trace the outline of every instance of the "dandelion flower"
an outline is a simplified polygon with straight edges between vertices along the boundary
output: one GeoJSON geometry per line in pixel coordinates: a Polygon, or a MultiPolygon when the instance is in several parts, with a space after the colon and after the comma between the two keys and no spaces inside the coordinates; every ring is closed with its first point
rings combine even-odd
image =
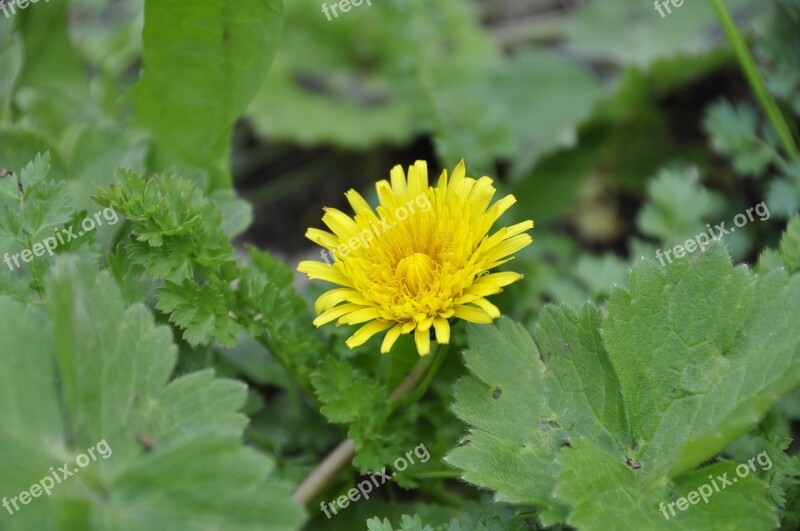
{"type": "Polygon", "coordinates": [[[342,287],[325,292],[315,303],[316,327],[336,320],[338,325],[363,325],[346,341],[350,349],[361,345],[374,335],[387,330],[380,351],[387,354],[400,335],[414,333],[418,353],[423,356],[430,353],[431,329],[440,345],[450,340],[450,319],[461,319],[477,323],[489,323],[500,316],[500,310],[486,298],[501,292],[504,287],[522,278],[519,273],[489,271],[513,259],[512,255],[533,242],[525,232],[533,228],[533,221],[526,221],[488,234],[493,225],[517,199],[509,195],[490,205],[496,191],[489,177],[469,178],[463,160],[450,175],[444,170],[436,187],[429,186],[426,162],[419,161],[409,168],[407,178],[400,165],[390,171],[391,182],[383,180],[375,184],[380,204],[374,211],[359,193],[351,189],[345,194],[356,216],[352,217],[336,209],[326,208],[322,219],[331,232],[310,228],[306,236],[329,251],[336,261],[303,261],[297,269],[312,278],[327,281],[342,287]]]}

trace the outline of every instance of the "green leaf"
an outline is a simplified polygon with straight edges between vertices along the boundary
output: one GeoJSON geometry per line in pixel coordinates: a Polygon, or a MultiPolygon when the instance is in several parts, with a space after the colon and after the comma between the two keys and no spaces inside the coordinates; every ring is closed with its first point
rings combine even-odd
{"type": "Polygon", "coordinates": [[[12,523],[26,529],[107,529],[134,530],[160,528],[179,529],[295,529],[303,518],[301,509],[291,500],[289,490],[269,479],[273,464],[268,458],[242,446],[241,437],[247,418],[236,411],[244,404],[246,388],[239,382],[218,379],[208,370],[168,381],[176,362],[176,349],[168,328],[154,325],[152,314],[141,304],[125,308],[112,277],[73,257],[59,260],[46,284],[45,312],[0,298],[0,365],[7,380],[0,388],[5,407],[0,412],[0,458],[4,471],[0,483],[3,492],[16,493],[27,489],[62,463],[74,463],[77,455],[105,440],[111,450],[53,489],[52,496],[38,498],[13,517],[3,512],[3,528],[12,523]]]}
{"type": "Polygon", "coordinates": [[[556,496],[570,503],[575,509],[566,523],[579,529],[604,529],[611,525],[616,529],[633,531],[671,529],[681,530],[686,529],[720,530],[729,529],[731,522],[744,529],[774,529],[777,524],[774,509],[765,496],[766,484],[754,475],[737,478],[735,464],[717,463],[682,476],[666,489],[661,485],[652,486],[652,476],[638,473],[585,439],[579,439],[573,442],[573,448],[561,452],[558,460],[564,471],[559,475],[556,496]],[[683,513],[679,507],[666,505],[704,486],[712,494],[703,505],[698,494],[695,507],[690,505],[683,513]],[[737,483],[718,492],[714,492],[710,477],[717,478],[724,475],[737,483]],[[660,503],[664,503],[664,513],[660,511],[660,503]]]}
{"type": "Polygon", "coordinates": [[[797,214],[800,209],[800,186],[796,185],[789,180],[784,178],[780,178],[774,180],[769,183],[766,195],[766,201],[770,206],[770,211],[777,216],[785,218],[789,218],[797,214]]]}
{"type": "Polygon", "coordinates": [[[800,269],[800,216],[795,216],[789,224],[780,242],[779,252],[787,269],[792,273],[797,273],[800,269]]]}
{"type": "Polygon", "coordinates": [[[171,321],[184,331],[183,338],[191,345],[207,344],[214,341],[225,347],[233,347],[236,343],[236,334],[243,328],[230,318],[228,309],[234,304],[233,293],[217,283],[207,282],[201,286],[186,278],[181,284],[166,282],[158,291],[158,302],[155,308],[168,314],[171,321]]]}
{"type": "MultiPolygon", "coordinates": [[[[658,59],[673,57],[679,55],[697,55],[708,51],[719,45],[722,40],[719,30],[715,31],[718,23],[711,6],[706,2],[685,2],[679,8],[667,1],[667,8],[662,7],[663,17],[655,8],[653,2],[642,2],[638,0],[608,0],[604,2],[588,2],[580,4],[575,15],[567,23],[568,45],[583,56],[614,62],[618,64],[644,66],[658,59]],[[620,28],[627,28],[621,33],[620,28]]],[[[758,5],[752,0],[728,0],[729,8],[737,14],[748,15],[748,9],[758,5]]]]}
{"type": "Polygon", "coordinates": [[[0,167],[13,171],[18,172],[40,153],[50,153],[52,168],[51,178],[59,180],[66,177],[67,169],[55,145],[39,133],[33,130],[22,128],[0,126],[0,167]]]}
{"type": "Polygon", "coordinates": [[[562,55],[536,48],[528,48],[519,52],[506,63],[492,95],[492,99],[499,98],[503,103],[506,121],[510,125],[519,144],[516,153],[520,158],[514,170],[516,174],[526,171],[543,155],[558,148],[571,147],[577,143],[577,127],[580,122],[588,118],[595,104],[605,92],[589,69],[578,63],[566,61],[562,55]]]}
{"type": "MultiPolygon", "coordinates": [[[[470,501],[465,504],[458,517],[454,517],[447,523],[435,525],[427,524],[423,527],[424,520],[430,521],[432,515],[428,515],[425,519],[419,515],[410,516],[405,514],[401,518],[400,527],[394,528],[388,519],[380,520],[377,516],[368,520],[368,529],[378,531],[402,531],[406,530],[429,531],[437,530],[448,531],[528,531],[541,528],[531,517],[527,507],[521,506],[510,506],[491,501],[490,496],[484,495],[479,502],[470,501]],[[527,511],[528,515],[520,514],[527,511]]],[[[421,512],[431,507],[417,505],[421,512]]]]}
{"type": "MultiPolygon", "coordinates": [[[[146,180],[128,168],[117,171],[115,184],[98,190],[96,201],[125,215],[132,224],[131,237],[124,247],[125,259],[154,279],[167,281],[157,293],[157,307],[169,314],[169,319],[184,331],[184,339],[193,344],[204,344],[214,341],[229,347],[235,345],[235,334],[242,329],[264,344],[292,373],[292,377],[306,390],[310,390],[309,361],[320,350],[306,305],[292,288],[293,274],[286,265],[253,248],[248,248],[250,261],[245,265],[239,263],[226,233],[223,214],[211,198],[206,198],[197,186],[185,177],[159,175],[146,180]]],[[[223,201],[228,212],[228,229],[234,232],[243,226],[241,211],[244,204],[228,195],[223,201]]],[[[126,293],[139,288],[123,283],[126,293]]]]}
{"type": "Polygon", "coordinates": [[[222,215],[214,203],[204,197],[200,189],[185,177],[173,176],[158,176],[145,180],[134,171],[121,168],[116,175],[116,183],[98,191],[96,199],[101,205],[112,208],[127,217],[133,224],[133,234],[135,239],[128,244],[127,248],[133,261],[144,268],[153,278],[165,278],[177,283],[191,277],[195,266],[210,268],[220,267],[233,262],[232,247],[222,228],[222,215]]]}
{"type": "Polygon", "coordinates": [[[607,296],[615,286],[623,284],[629,271],[629,264],[610,252],[598,257],[587,254],[581,254],[578,258],[576,265],[576,276],[587,286],[590,293],[593,297],[607,296]]]}
{"type": "Polygon", "coordinates": [[[682,170],[667,169],[661,170],[647,185],[647,193],[649,201],[640,212],[637,219],[637,225],[642,232],[660,239],[669,246],[706,231],[703,220],[719,215],[723,202],[717,194],[706,189],[699,181],[699,176],[695,167],[682,170]]]}
{"type": "MultiPolygon", "coordinates": [[[[800,383],[800,333],[794,324],[800,307],[800,278],[780,271],[754,276],[743,267],[734,268],[722,244],[714,243],[700,256],[675,261],[663,270],[649,260],[639,261],[628,279],[628,289],[614,289],[605,312],[587,304],[578,314],[566,307],[548,308],[542,313],[533,338],[521,327],[505,319],[494,326],[472,326],[465,361],[473,375],[458,383],[454,411],[472,427],[467,439],[447,457],[448,462],[463,469],[465,480],[497,491],[498,500],[541,505],[543,524],[565,521],[582,529],[659,529],[664,527],[657,504],[702,482],[708,469],[694,469],[752,426],[781,397],[800,383]]],[[[714,496],[718,503],[700,504],[671,521],[678,529],[683,521],[691,528],[721,528],[725,511],[754,497],[746,516],[754,529],[768,529],[775,524],[771,506],[764,502],[765,485],[754,478],[714,496]]]]}
{"type": "Polygon", "coordinates": [[[33,4],[16,15],[22,40],[23,61],[17,84],[14,102],[26,125],[35,127],[56,137],[65,131],[73,121],[86,119],[90,113],[89,84],[81,59],[74,50],[68,31],[68,0],[51,0],[45,3],[33,4]]]}
{"type": "Polygon", "coordinates": [[[18,180],[26,196],[28,196],[30,191],[46,178],[50,168],[50,155],[47,151],[44,155],[39,154],[27,165],[20,170],[18,180]]]}
{"type": "Polygon", "coordinates": [[[246,201],[237,197],[235,192],[231,190],[219,190],[212,193],[209,197],[216,205],[222,214],[222,227],[226,235],[230,238],[234,238],[240,235],[248,229],[253,221],[253,207],[246,201]]]}
{"type": "Polygon", "coordinates": [[[325,405],[321,409],[322,413],[334,423],[350,423],[370,415],[381,406],[386,399],[386,392],[378,382],[362,377],[357,377],[347,360],[328,358],[314,375],[312,381],[318,396],[325,405]]]}
{"type": "Polygon", "coordinates": [[[800,269],[800,216],[795,216],[789,223],[781,239],[778,249],[765,249],[759,257],[757,268],[758,272],[774,271],[785,267],[791,273],[797,273],[800,269]]]}
{"type": "Polygon", "coordinates": [[[210,173],[212,189],[231,188],[229,155],[232,127],[254,96],[265,77],[277,47],[282,21],[282,0],[210,0],[195,4],[165,0],[148,0],[145,5],[145,21],[143,37],[143,69],[141,78],[133,93],[134,121],[148,128],[157,141],[158,170],[165,170],[175,163],[198,167],[210,173]]]}
{"type": "Polygon", "coordinates": [[[10,120],[10,106],[17,79],[22,66],[23,53],[21,39],[16,32],[6,32],[0,31],[0,123],[10,120]]]}
{"type": "MultiPolygon", "coordinates": [[[[418,515],[411,516],[407,515],[402,515],[400,527],[396,528],[399,531],[434,531],[434,528],[429,525],[423,525],[422,521],[418,515]]],[[[377,517],[373,517],[367,521],[367,527],[368,531],[395,531],[395,529],[387,518],[382,521],[377,517]]]]}
{"type": "Polygon", "coordinates": [[[0,179],[0,200],[11,203],[0,209],[0,243],[5,248],[10,248],[15,241],[29,245],[40,242],[45,236],[52,236],[51,229],[71,221],[76,212],[72,204],[72,197],[67,192],[66,184],[62,181],[45,180],[50,170],[50,153],[36,155],[35,159],[16,173],[0,179]]]}
{"type": "Polygon", "coordinates": [[[771,146],[759,138],[757,130],[757,123],[758,117],[754,109],[747,103],[740,103],[735,107],[725,99],[714,104],[707,110],[704,122],[704,126],[710,138],[712,146],[718,153],[732,158],[734,168],[744,176],[759,176],[776,157],[776,152],[771,146]]]}

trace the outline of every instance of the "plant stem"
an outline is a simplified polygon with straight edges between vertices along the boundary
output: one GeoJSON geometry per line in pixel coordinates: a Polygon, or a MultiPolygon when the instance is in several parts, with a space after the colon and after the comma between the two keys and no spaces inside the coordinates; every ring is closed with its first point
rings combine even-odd
{"type": "Polygon", "coordinates": [[[728,40],[747,79],[750,86],[770,120],[787,154],[791,157],[796,157],[798,149],[789,127],[775,100],[769,92],[744,39],[738,29],[735,22],[723,0],[711,0],[712,5],[716,12],[728,40]]]}
{"type": "MultiPolygon", "coordinates": [[[[403,381],[390,395],[387,401],[391,406],[390,413],[401,403],[401,398],[405,397],[404,403],[411,403],[421,399],[429,387],[435,374],[441,366],[449,350],[449,345],[438,347],[435,353],[420,358],[408,373],[403,381]]],[[[335,476],[340,470],[350,462],[355,454],[355,442],[350,438],[346,438],[331,452],[326,457],[299,486],[293,495],[293,499],[305,506],[319,494],[322,490],[335,476]]]]}

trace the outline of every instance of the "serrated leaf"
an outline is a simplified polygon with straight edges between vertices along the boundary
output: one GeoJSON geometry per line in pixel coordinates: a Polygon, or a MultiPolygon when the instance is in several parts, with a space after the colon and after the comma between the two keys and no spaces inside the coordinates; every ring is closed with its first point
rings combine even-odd
{"type": "Polygon", "coordinates": [[[800,216],[795,216],[790,222],[780,242],[779,253],[787,269],[792,273],[800,272],[800,216]]]}
{"type": "Polygon", "coordinates": [[[230,317],[228,308],[232,307],[234,303],[233,292],[225,285],[218,282],[208,281],[201,286],[188,279],[179,284],[167,281],[158,291],[158,302],[155,308],[168,314],[171,321],[184,331],[183,338],[191,345],[207,344],[214,341],[225,347],[233,347],[236,343],[236,334],[243,329],[230,317]]]}
{"type": "MultiPolygon", "coordinates": [[[[723,245],[715,243],[701,256],[674,261],[665,271],[649,260],[641,261],[630,275],[627,289],[614,290],[605,313],[587,304],[578,315],[566,307],[545,309],[532,339],[526,331],[504,319],[494,326],[472,327],[465,360],[474,376],[459,382],[454,411],[473,427],[466,442],[449,455],[447,461],[465,470],[465,480],[498,491],[497,499],[541,505],[544,524],[565,520],[586,529],[624,528],[659,529],[660,517],[653,500],[666,500],[669,493],[692,482],[694,467],[714,456],[737,436],[754,425],[770,406],[800,382],[800,332],[793,323],[800,308],[800,279],[780,271],[754,276],[743,267],[733,268],[723,245]],[[594,499],[599,484],[608,495],[600,519],[594,499]]],[[[756,528],[767,528],[775,522],[769,504],[763,503],[764,484],[754,479],[742,495],[750,498],[762,494],[747,516],[756,528]]],[[[687,510],[686,519],[721,529],[713,502],[687,510]]],[[[742,504],[733,488],[719,507],[742,504]]]]}
{"type": "Polygon", "coordinates": [[[386,392],[377,382],[356,375],[347,360],[328,358],[320,367],[313,377],[312,381],[318,396],[324,405],[320,411],[333,422],[340,423],[351,423],[369,415],[386,400],[386,392]]]}
{"type": "Polygon", "coordinates": [[[640,474],[583,438],[574,441],[573,447],[560,453],[558,460],[564,471],[559,475],[556,495],[576,508],[566,522],[579,529],[603,529],[610,525],[621,531],[635,531],[668,529],[683,530],[687,529],[718,530],[730,529],[733,521],[738,528],[751,529],[774,529],[777,523],[773,508],[764,495],[767,486],[757,476],[749,475],[718,492],[714,491],[709,476],[716,478],[725,474],[731,479],[736,477],[735,464],[717,463],[682,476],[665,490],[663,483],[654,487],[652,475],[640,474]],[[707,484],[713,495],[706,504],[698,504],[703,499],[697,496],[697,506],[691,505],[684,511],[666,505],[707,484]],[[663,502],[664,512],[659,511],[663,502]]]}
{"type": "Polygon", "coordinates": [[[303,513],[290,499],[288,489],[268,479],[273,465],[268,458],[242,446],[241,435],[247,419],[237,411],[245,401],[245,386],[236,381],[216,379],[208,370],[168,381],[176,362],[176,349],[168,328],[156,326],[149,311],[140,303],[126,309],[110,275],[94,271],[90,265],[73,257],[58,260],[45,286],[45,313],[0,298],[0,342],[2,375],[27,374],[26,378],[11,378],[0,389],[6,405],[0,412],[0,460],[4,469],[0,484],[5,493],[20,492],[48,473],[49,467],[74,460],[76,455],[104,439],[112,451],[108,457],[92,462],[74,477],[57,486],[50,497],[38,499],[14,516],[0,516],[4,521],[32,529],[102,529],[137,530],[158,528],[181,529],[289,529],[299,526],[303,513]]]}
{"type": "Polygon", "coordinates": [[[177,284],[192,276],[194,266],[221,267],[233,262],[232,247],[222,228],[222,215],[216,205],[204,196],[197,186],[183,176],[160,176],[145,179],[130,169],[121,169],[117,172],[115,184],[98,190],[96,199],[101,205],[112,208],[132,221],[135,240],[128,243],[127,250],[134,262],[145,268],[148,274],[156,278],[165,278],[177,284]]]}
{"type": "Polygon", "coordinates": [[[759,176],[776,157],[776,152],[771,146],[759,138],[757,130],[757,123],[758,117],[755,111],[748,103],[738,103],[735,107],[725,99],[714,104],[707,110],[704,122],[704,126],[710,137],[712,146],[716,151],[733,159],[734,168],[745,176],[759,176]]]}
{"type": "Polygon", "coordinates": [[[18,180],[26,196],[42,181],[47,177],[50,169],[50,155],[48,151],[43,154],[39,153],[31,162],[20,170],[18,180]]]}
{"type": "Polygon", "coordinates": [[[683,241],[689,237],[706,230],[703,220],[718,214],[722,205],[721,199],[717,194],[706,189],[700,182],[697,168],[687,168],[683,170],[666,169],[661,170],[647,185],[648,202],[638,215],[637,225],[643,233],[659,238],[668,245],[683,241]]]}
{"type": "MultiPolygon", "coordinates": [[[[397,531],[435,531],[430,525],[423,525],[422,521],[418,515],[411,516],[407,515],[403,515],[401,518],[400,527],[396,528],[397,531]]],[[[379,518],[375,517],[367,520],[367,527],[368,531],[395,531],[395,529],[387,518],[382,521],[379,518]]]]}

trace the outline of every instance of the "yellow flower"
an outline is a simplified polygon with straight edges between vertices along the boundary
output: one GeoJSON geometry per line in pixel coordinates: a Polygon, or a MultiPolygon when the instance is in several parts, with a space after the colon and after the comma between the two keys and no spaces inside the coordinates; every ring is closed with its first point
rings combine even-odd
{"type": "Polygon", "coordinates": [[[391,181],[381,180],[376,185],[380,206],[374,211],[359,193],[351,189],[346,196],[355,213],[354,219],[337,209],[326,208],[322,220],[333,233],[311,228],[305,235],[337,257],[335,262],[303,261],[297,268],[312,279],[320,279],[343,287],[325,292],[315,303],[316,327],[338,319],[337,326],[367,323],[346,341],[350,349],[360,345],[374,335],[387,329],[380,351],[387,354],[400,335],[413,332],[419,355],[429,355],[432,327],[440,344],[449,343],[451,317],[478,323],[491,323],[501,312],[485,297],[502,292],[502,288],[522,278],[521,274],[510,272],[488,273],[494,268],[513,259],[513,254],[533,242],[525,232],[533,228],[533,221],[527,221],[500,229],[489,237],[490,228],[516,200],[511,194],[489,206],[496,191],[489,176],[478,179],[467,177],[463,160],[450,177],[443,171],[435,188],[428,185],[427,164],[420,160],[409,168],[407,179],[400,165],[390,171],[391,181]]]}

